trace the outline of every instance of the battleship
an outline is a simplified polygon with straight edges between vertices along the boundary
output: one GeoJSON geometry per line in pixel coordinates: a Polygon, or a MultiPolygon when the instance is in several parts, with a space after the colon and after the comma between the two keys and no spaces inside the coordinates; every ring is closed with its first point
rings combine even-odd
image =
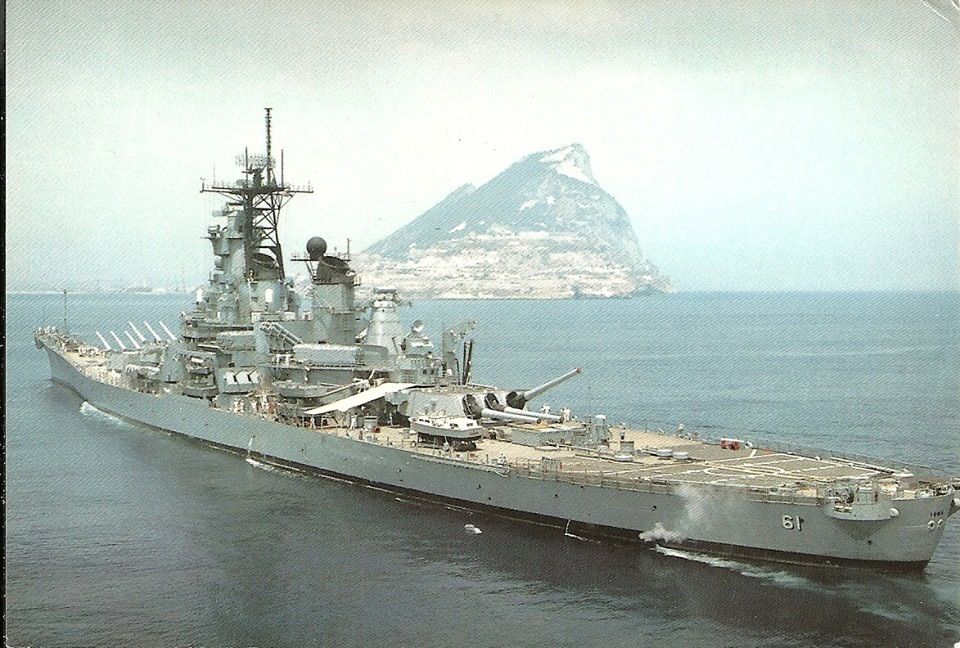
{"type": "Polygon", "coordinates": [[[215,257],[207,286],[197,290],[192,310],[180,314],[179,335],[162,322],[97,333],[95,343],[71,334],[66,327],[48,326],[35,330],[35,342],[48,356],[52,377],[99,410],[261,462],[383,489],[411,497],[549,526],[569,535],[800,564],[853,565],[902,570],[923,570],[944,534],[945,521],[960,508],[960,482],[923,467],[825,451],[797,451],[730,438],[706,439],[681,427],[674,434],[609,424],[602,414],[577,415],[568,408],[533,405],[548,390],[581,374],[578,368],[531,388],[505,389],[474,381],[472,319],[443,330],[438,350],[418,319],[405,328],[397,311],[403,300],[395,287],[375,287],[369,300],[361,303],[356,294],[360,281],[348,253],[332,253],[323,237],[315,236],[290,260],[304,263],[311,285],[299,290],[285,268],[278,230],[281,211],[290,199],[313,188],[286,183],[281,150],[279,169],[271,150],[271,110],[265,116],[266,152],[239,155],[240,180],[201,184],[201,191],[221,195],[225,202],[206,231],[215,257]]]}

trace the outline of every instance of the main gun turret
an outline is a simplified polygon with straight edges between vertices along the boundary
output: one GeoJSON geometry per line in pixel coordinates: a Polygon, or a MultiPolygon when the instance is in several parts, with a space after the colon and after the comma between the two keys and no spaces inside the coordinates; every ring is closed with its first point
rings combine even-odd
{"type": "MultiPolygon", "coordinates": [[[[485,396],[484,403],[488,411],[492,411],[496,413],[522,417],[526,419],[535,418],[535,419],[557,423],[562,421],[562,417],[551,414],[547,411],[536,412],[507,406],[500,402],[496,394],[491,392],[485,396]]],[[[489,416],[492,418],[497,418],[497,416],[489,416]]]]}

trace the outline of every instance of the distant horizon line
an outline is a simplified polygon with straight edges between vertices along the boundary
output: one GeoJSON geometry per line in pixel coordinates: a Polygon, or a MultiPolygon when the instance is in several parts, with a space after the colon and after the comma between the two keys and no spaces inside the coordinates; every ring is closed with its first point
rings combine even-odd
{"type": "MultiPolygon", "coordinates": [[[[960,287],[955,288],[873,289],[715,289],[680,290],[669,293],[653,293],[622,297],[603,297],[580,299],[569,297],[541,298],[524,296],[489,298],[462,298],[440,297],[426,298],[418,301],[518,301],[522,300],[537,301],[599,301],[669,297],[673,295],[708,294],[716,295],[725,294],[752,294],[756,295],[769,294],[915,294],[960,293],[960,287]]],[[[7,295],[35,296],[44,295],[62,296],[65,292],[69,295],[126,295],[149,296],[190,295],[197,289],[160,289],[141,291],[133,291],[121,289],[89,290],[85,289],[74,290],[62,289],[5,290],[7,295]]]]}

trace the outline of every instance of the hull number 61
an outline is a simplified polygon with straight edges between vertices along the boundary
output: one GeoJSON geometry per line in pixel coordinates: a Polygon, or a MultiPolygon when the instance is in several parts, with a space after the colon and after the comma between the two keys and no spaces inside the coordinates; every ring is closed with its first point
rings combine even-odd
{"type": "Polygon", "coordinates": [[[802,525],[803,521],[801,517],[797,516],[785,515],[782,518],[782,525],[785,530],[794,530],[798,532],[802,532],[802,525]]]}

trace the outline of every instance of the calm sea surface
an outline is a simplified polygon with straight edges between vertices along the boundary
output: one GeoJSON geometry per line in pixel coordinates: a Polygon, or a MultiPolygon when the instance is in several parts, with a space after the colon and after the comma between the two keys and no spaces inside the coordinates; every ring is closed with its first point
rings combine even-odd
{"type": "MultiPolygon", "coordinates": [[[[557,531],[446,508],[412,503],[382,491],[250,465],[241,458],[111,418],[50,381],[45,355],[33,348],[32,329],[63,320],[62,297],[13,295],[7,297],[6,400],[6,641],[12,646],[712,646],[951,646],[960,639],[960,516],[949,521],[942,544],[925,572],[914,576],[780,566],[577,541],[557,531]],[[464,532],[465,522],[482,528],[480,536],[464,532]]],[[[904,459],[960,475],[960,294],[684,294],[624,301],[502,302],[426,302],[402,312],[407,322],[422,318],[439,346],[439,327],[477,318],[474,380],[525,388],[579,365],[585,372],[542,399],[555,407],[566,404],[579,414],[606,413],[611,421],[674,430],[679,422],[706,435],[794,443],[904,459]]],[[[69,300],[70,328],[84,334],[162,318],[172,329],[190,297],[72,295],[69,300]]]]}

